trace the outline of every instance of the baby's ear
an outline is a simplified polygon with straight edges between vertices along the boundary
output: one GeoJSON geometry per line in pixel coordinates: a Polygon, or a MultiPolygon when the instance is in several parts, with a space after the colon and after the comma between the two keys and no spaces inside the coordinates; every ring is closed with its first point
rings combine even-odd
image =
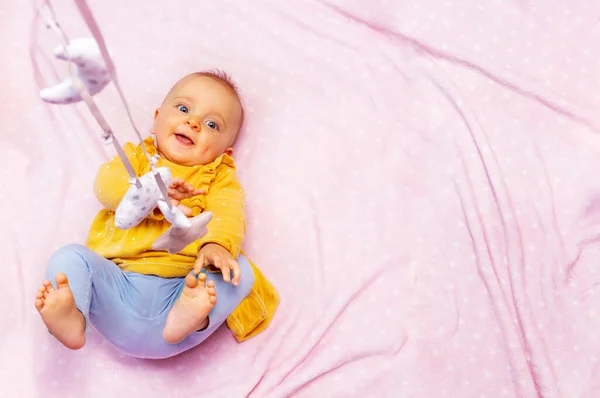
{"type": "Polygon", "coordinates": [[[232,156],[233,152],[233,147],[230,147],[226,149],[225,152],[228,156],[232,156]]]}

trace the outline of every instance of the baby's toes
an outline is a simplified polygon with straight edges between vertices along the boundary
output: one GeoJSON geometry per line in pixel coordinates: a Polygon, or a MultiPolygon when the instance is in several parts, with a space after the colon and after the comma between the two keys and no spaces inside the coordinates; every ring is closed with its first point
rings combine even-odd
{"type": "Polygon", "coordinates": [[[44,298],[47,298],[51,292],[52,293],[54,290],[54,288],[48,288],[44,290],[43,295],[44,298]]]}
{"type": "Polygon", "coordinates": [[[52,284],[49,280],[45,280],[47,281],[44,281],[44,285],[45,291],[46,294],[50,293],[55,290],[53,285],[52,284]]]}
{"type": "Polygon", "coordinates": [[[194,287],[195,289],[198,285],[198,281],[194,275],[193,274],[189,274],[186,276],[185,283],[186,281],[186,286],[193,289],[194,287]]]}
{"type": "Polygon", "coordinates": [[[207,290],[209,302],[210,303],[213,305],[215,304],[217,300],[216,293],[214,286],[210,287],[208,287],[207,290]]]}
{"type": "Polygon", "coordinates": [[[44,305],[44,299],[42,298],[37,298],[35,301],[35,306],[38,311],[41,311],[44,305]]]}

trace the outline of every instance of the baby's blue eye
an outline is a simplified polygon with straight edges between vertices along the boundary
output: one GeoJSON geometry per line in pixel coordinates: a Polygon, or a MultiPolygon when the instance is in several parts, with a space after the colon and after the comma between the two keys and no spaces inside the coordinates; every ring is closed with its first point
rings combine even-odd
{"type": "Polygon", "coordinates": [[[188,113],[189,111],[187,107],[183,105],[178,105],[178,110],[184,113],[188,113]]]}
{"type": "Polygon", "coordinates": [[[218,129],[218,125],[213,121],[206,121],[205,123],[209,128],[214,130],[218,129]]]}

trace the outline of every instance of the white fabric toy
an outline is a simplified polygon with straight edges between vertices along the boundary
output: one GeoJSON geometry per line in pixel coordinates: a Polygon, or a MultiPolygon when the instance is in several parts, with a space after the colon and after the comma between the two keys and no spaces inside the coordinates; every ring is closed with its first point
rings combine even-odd
{"type": "MultiPolygon", "coordinates": [[[[141,185],[140,189],[135,185],[131,186],[121,201],[115,213],[115,227],[122,229],[128,229],[138,225],[156,207],[160,199],[162,199],[162,194],[155,180],[154,173],[158,173],[166,185],[169,186],[171,181],[171,173],[169,169],[165,167],[159,167],[139,178],[141,185]]],[[[192,224],[188,221],[187,223],[181,221],[179,227],[189,228],[192,224]]]]}
{"type": "MultiPolygon", "coordinates": [[[[78,38],[70,41],[68,46],[61,46],[55,49],[54,54],[56,58],[73,63],[76,69],[77,76],[86,87],[90,95],[94,95],[100,92],[110,82],[110,78],[100,50],[96,42],[93,38],[78,38]]],[[[54,86],[40,91],[40,97],[47,102],[57,104],[66,104],[78,102],[83,100],[72,78],[67,78],[62,82],[54,86]]]]}

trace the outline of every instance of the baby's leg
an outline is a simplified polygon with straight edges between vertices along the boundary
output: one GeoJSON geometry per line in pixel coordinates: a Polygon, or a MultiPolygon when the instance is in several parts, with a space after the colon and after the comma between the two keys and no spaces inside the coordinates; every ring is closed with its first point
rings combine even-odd
{"type": "Polygon", "coordinates": [[[48,329],[62,344],[71,349],[80,349],[85,343],[85,330],[87,321],[89,317],[93,277],[101,275],[105,277],[112,273],[123,273],[116,265],[84,246],[74,244],[65,246],[54,253],[49,262],[46,271],[46,279],[38,291],[36,297],[35,305],[48,329]]]}

